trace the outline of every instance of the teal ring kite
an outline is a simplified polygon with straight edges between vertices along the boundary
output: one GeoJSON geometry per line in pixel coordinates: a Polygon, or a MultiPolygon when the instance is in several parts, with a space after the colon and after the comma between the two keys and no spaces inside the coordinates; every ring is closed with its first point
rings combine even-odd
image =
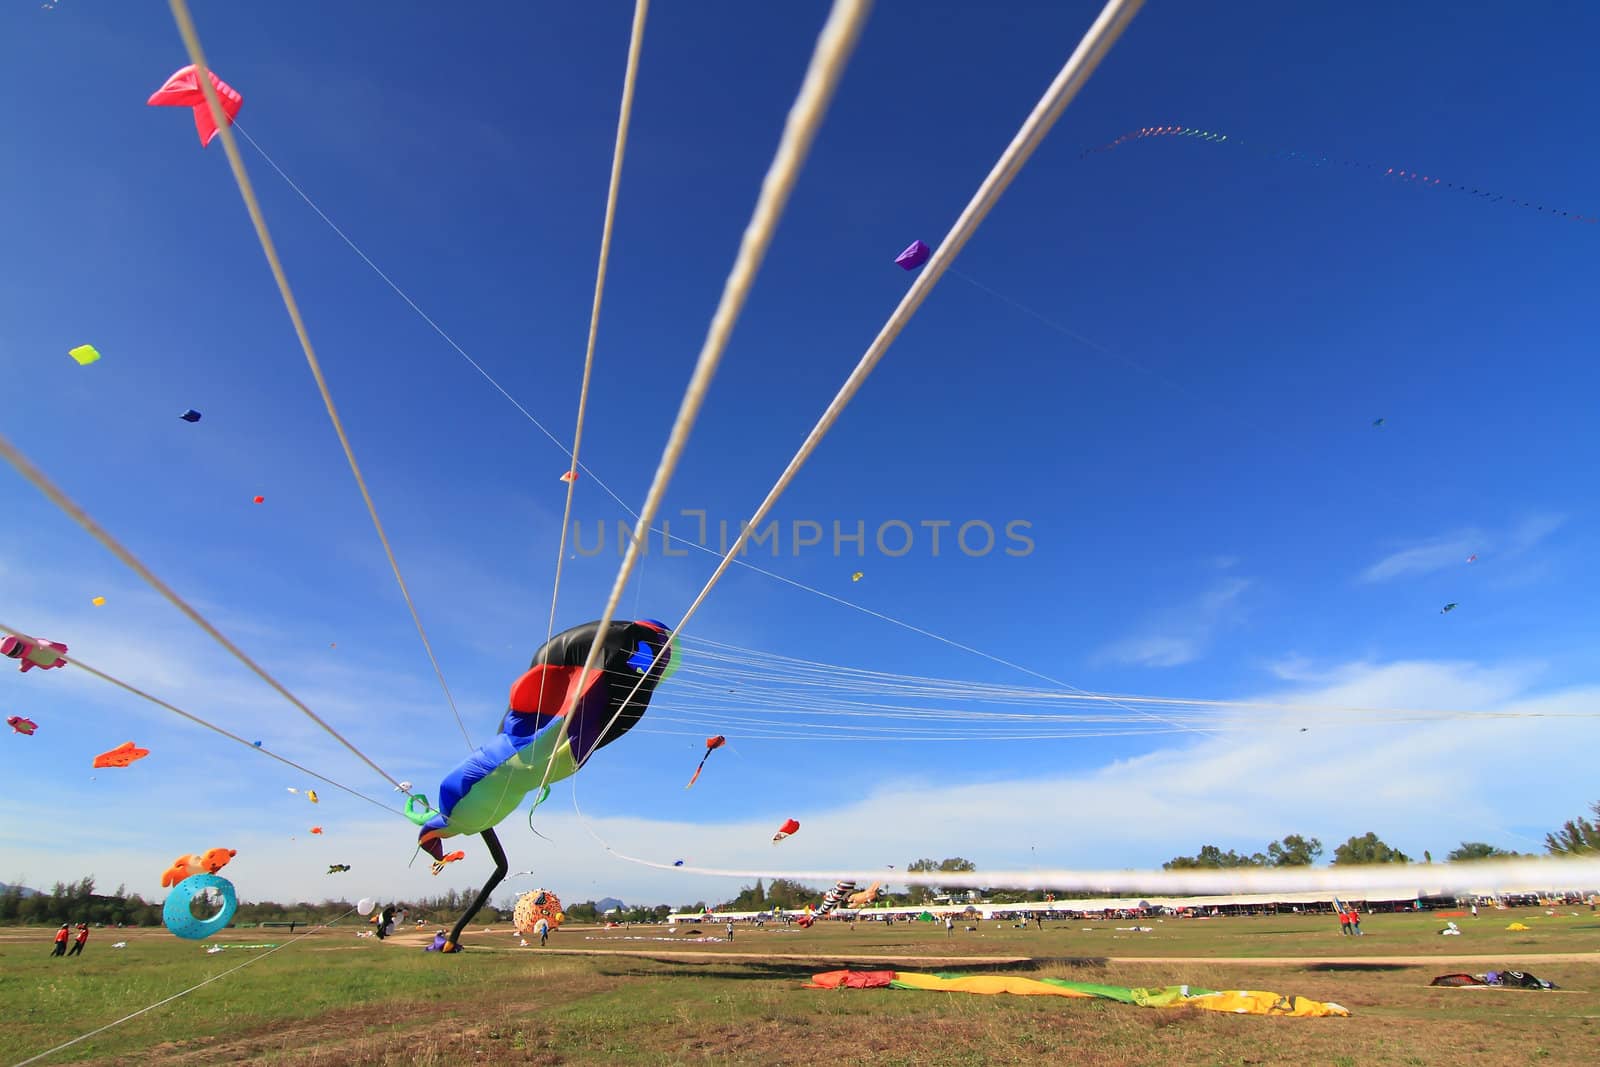
{"type": "Polygon", "coordinates": [[[177,937],[192,940],[204,940],[226,928],[237,910],[238,902],[234,887],[229,881],[212,873],[202,873],[188,877],[170,891],[163,906],[163,920],[166,927],[177,937]],[[191,903],[208,889],[218,889],[223,899],[223,906],[215,916],[204,920],[194,917],[190,909],[191,903]]]}

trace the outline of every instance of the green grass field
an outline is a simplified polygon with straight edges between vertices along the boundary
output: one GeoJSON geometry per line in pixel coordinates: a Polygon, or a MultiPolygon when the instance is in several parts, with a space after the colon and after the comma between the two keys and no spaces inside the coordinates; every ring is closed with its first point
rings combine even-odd
{"type": "MultiPolygon", "coordinates": [[[[1492,913],[1457,921],[1465,936],[1439,937],[1444,920],[1426,915],[1368,916],[1362,938],[1343,937],[1328,916],[1147,921],[1151,934],[1116,930],[1133,922],[1046,922],[1044,931],[983,922],[950,938],[931,924],[740,928],[732,944],[695,942],[689,929],[563,927],[544,949],[520,946],[507,924],[466,934],[467,953],[449,957],[421,951],[433,929],[381,942],[356,934],[371,927],[347,921],[272,952],[242,946],[289,941],[277,931],[234,930],[217,943],[238,946],[213,954],[160,930],[96,930],[82,958],[50,958],[51,929],[0,928],[0,1023],[4,1062],[11,1065],[220,974],[216,981],[48,1057],[47,1064],[644,1064],[861,1062],[914,1065],[1061,1062],[1077,1064],[1594,1064],[1600,1061],[1600,916],[1584,907],[1492,913]],[[816,991],[802,988],[811,974],[854,964],[859,969],[1012,973],[1129,985],[1256,989],[1334,1001],[1352,1010],[1351,1018],[1302,1019],[1228,1015],[1094,1001],[883,990],[816,991]],[[1437,973],[1524,969],[1563,987],[1555,991],[1430,988],[1437,973]],[[1511,921],[1525,922],[1529,932],[1505,931],[1511,921]]],[[[704,935],[723,936],[721,924],[707,924],[704,935]]]]}

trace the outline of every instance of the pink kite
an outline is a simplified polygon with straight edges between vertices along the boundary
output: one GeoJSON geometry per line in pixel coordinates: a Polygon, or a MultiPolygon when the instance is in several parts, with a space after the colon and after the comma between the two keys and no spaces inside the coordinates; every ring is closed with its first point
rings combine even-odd
{"type": "Polygon", "coordinates": [[[61,668],[66,662],[59,654],[67,651],[67,645],[40,639],[31,639],[18,635],[9,635],[0,640],[0,655],[21,661],[20,671],[24,673],[37,666],[42,669],[61,668]]]}
{"type": "MultiPolygon", "coordinates": [[[[202,88],[199,84],[196,66],[190,65],[175,72],[160,89],[147,100],[149,106],[192,106],[200,142],[205,148],[219,132],[202,88]]],[[[219,97],[228,125],[232,124],[242,104],[242,95],[221,80],[211,71],[208,78],[219,97]]]]}

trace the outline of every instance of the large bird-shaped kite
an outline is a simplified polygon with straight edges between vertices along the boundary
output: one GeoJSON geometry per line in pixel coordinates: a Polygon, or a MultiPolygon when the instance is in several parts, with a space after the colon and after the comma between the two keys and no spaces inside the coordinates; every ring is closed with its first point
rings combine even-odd
{"type": "Polygon", "coordinates": [[[601,630],[598,620],[564,631],[537,650],[529,669],[511,685],[508,707],[497,734],[441,780],[438,811],[426,809],[426,797],[412,795],[406,813],[421,826],[418,845],[437,861],[445,860],[443,839],[458,835],[479,834],[487,845],[497,867],[443,945],[442,952],[459,952],[459,936],[509,870],[494,829],[533,790],[571,776],[594,752],[621,737],[643,717],[657,684],[676,671],[678,651],[665,624],[652,620],[618,621],[601,630]],[[592,646],[598,640],[602,648],[596,670],[582,676],[592,646]]]}

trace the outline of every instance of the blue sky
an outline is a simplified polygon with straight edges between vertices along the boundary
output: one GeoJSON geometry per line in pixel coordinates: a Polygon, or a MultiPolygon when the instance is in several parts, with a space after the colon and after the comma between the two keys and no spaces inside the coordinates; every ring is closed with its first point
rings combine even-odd
{"type": "MultiPolygon", "coordinates": [[[[1537,6],[1516,27],[1433,3],[1386,14],[1382,34],[1352,14],[1255,4],[1224,12],[1152,4],[1117,44],[779,505],[780,555],[751,560],[805,585],[1087,690],[1420,708],[1594,708],[1596,391],[1588,278],[1600,227],[1349,168],[1267,158],[1248,145],[1399,167],[1593,216],[1596,158],[1580,137],[1600,93],[1584,75],[1600,12],[1537,6]],[[926,529],[900,558],[877,553],[870,531],[892,521],[1028,522],[1029,555],[932,553],[926,529]],[[869,530],[865,556],[790,547],[799,520],[869,530]],[[1158,138],[1079,158],[1122,132],[1164,123],[1220,130],[1241,146],[1158,138]]],[[[66,0],[0,12],[0,57],[29,95],[6,108],[13,164],[1,169],[0,431],[238,643],[391,772],[428,790],[466,752],[378,544],[217,143],[202,151],[187,112],[143,103],[187,57],[165,6],[66,0]],[[105,358],[80,368],[65,351],[86,342],[105,358]]],[[[507,820],[511,865],[565,895],[681,902],[735,892],[726,881],[667,876],[608,858],[589,831],[635,856],[777,870],[963,854],[986,866],[1150,866],[1208,841],[1251,850],[1284,833],[1381,834],[1415,855],[1476,837],[1523,849],[1596,798],[1578,753],[1600,738],[1593,721],[1372,722],[1230,734],[964,743],[740,740],[684,792],[706,729],[650,719],[580,774],[551,797],[538,839],[507,820]],[[769,833],[792,815],[805,829],[774,852],[769,833]]],[[[251,11],[203,1],[193,7],[211,64],[244,95],[241,126],[424,310],[559,439],[572,435],[632,4],[296,4],[251,11]]],[[[891,261],[911,240],[939,241],[1094,17],[1098,4],[882,4],[871,14],[668,494],[665,517],[700,508],[734,526],[757,505],[912,280],[891,261]]],[[[245,160],[386,528],[474,741],[486,740],[546,626],[563,499],[563,453],[449,348],[244,144],[245,160]]],[[[656,5],[647,25],[581,458],[634,509],[639,508],[828,6],[656,5]]],[[[324,788],[316,810],[286,788],[315,784],[78,672],[0,672],[0,706],[42,724],[0,746],[13,807],[0,879],[43,884],[88,873],[152,893],[172,856],[226,844],[245,897],[402,894],[444,887],[412,859],[410,825],[324,788]],[[90,756],[132,738],[154,753],[131,769],[90,773],[90,756]]],[[[0,511],[0,619],[68,644],[73,655],[382,799],[388,787],[167,605],[9,470],[0,511]]],[[[690,635],[828,664],[1012,686],[1046,683],[790,585],[735,568],[693,622],[690,635]]],[[[663,558],[657,542],[622,606],[674,624],[715,565],[713,554],[663,558]]],[[[565,564],[557,627],[597,617],[620,563],[614,543],[565,564]]],[[[627,515],[586,478],[573,505],[587,537],[627,515]]],[[[489,861],[471,842],[451,884],[481,880],[489,861]]]]}

